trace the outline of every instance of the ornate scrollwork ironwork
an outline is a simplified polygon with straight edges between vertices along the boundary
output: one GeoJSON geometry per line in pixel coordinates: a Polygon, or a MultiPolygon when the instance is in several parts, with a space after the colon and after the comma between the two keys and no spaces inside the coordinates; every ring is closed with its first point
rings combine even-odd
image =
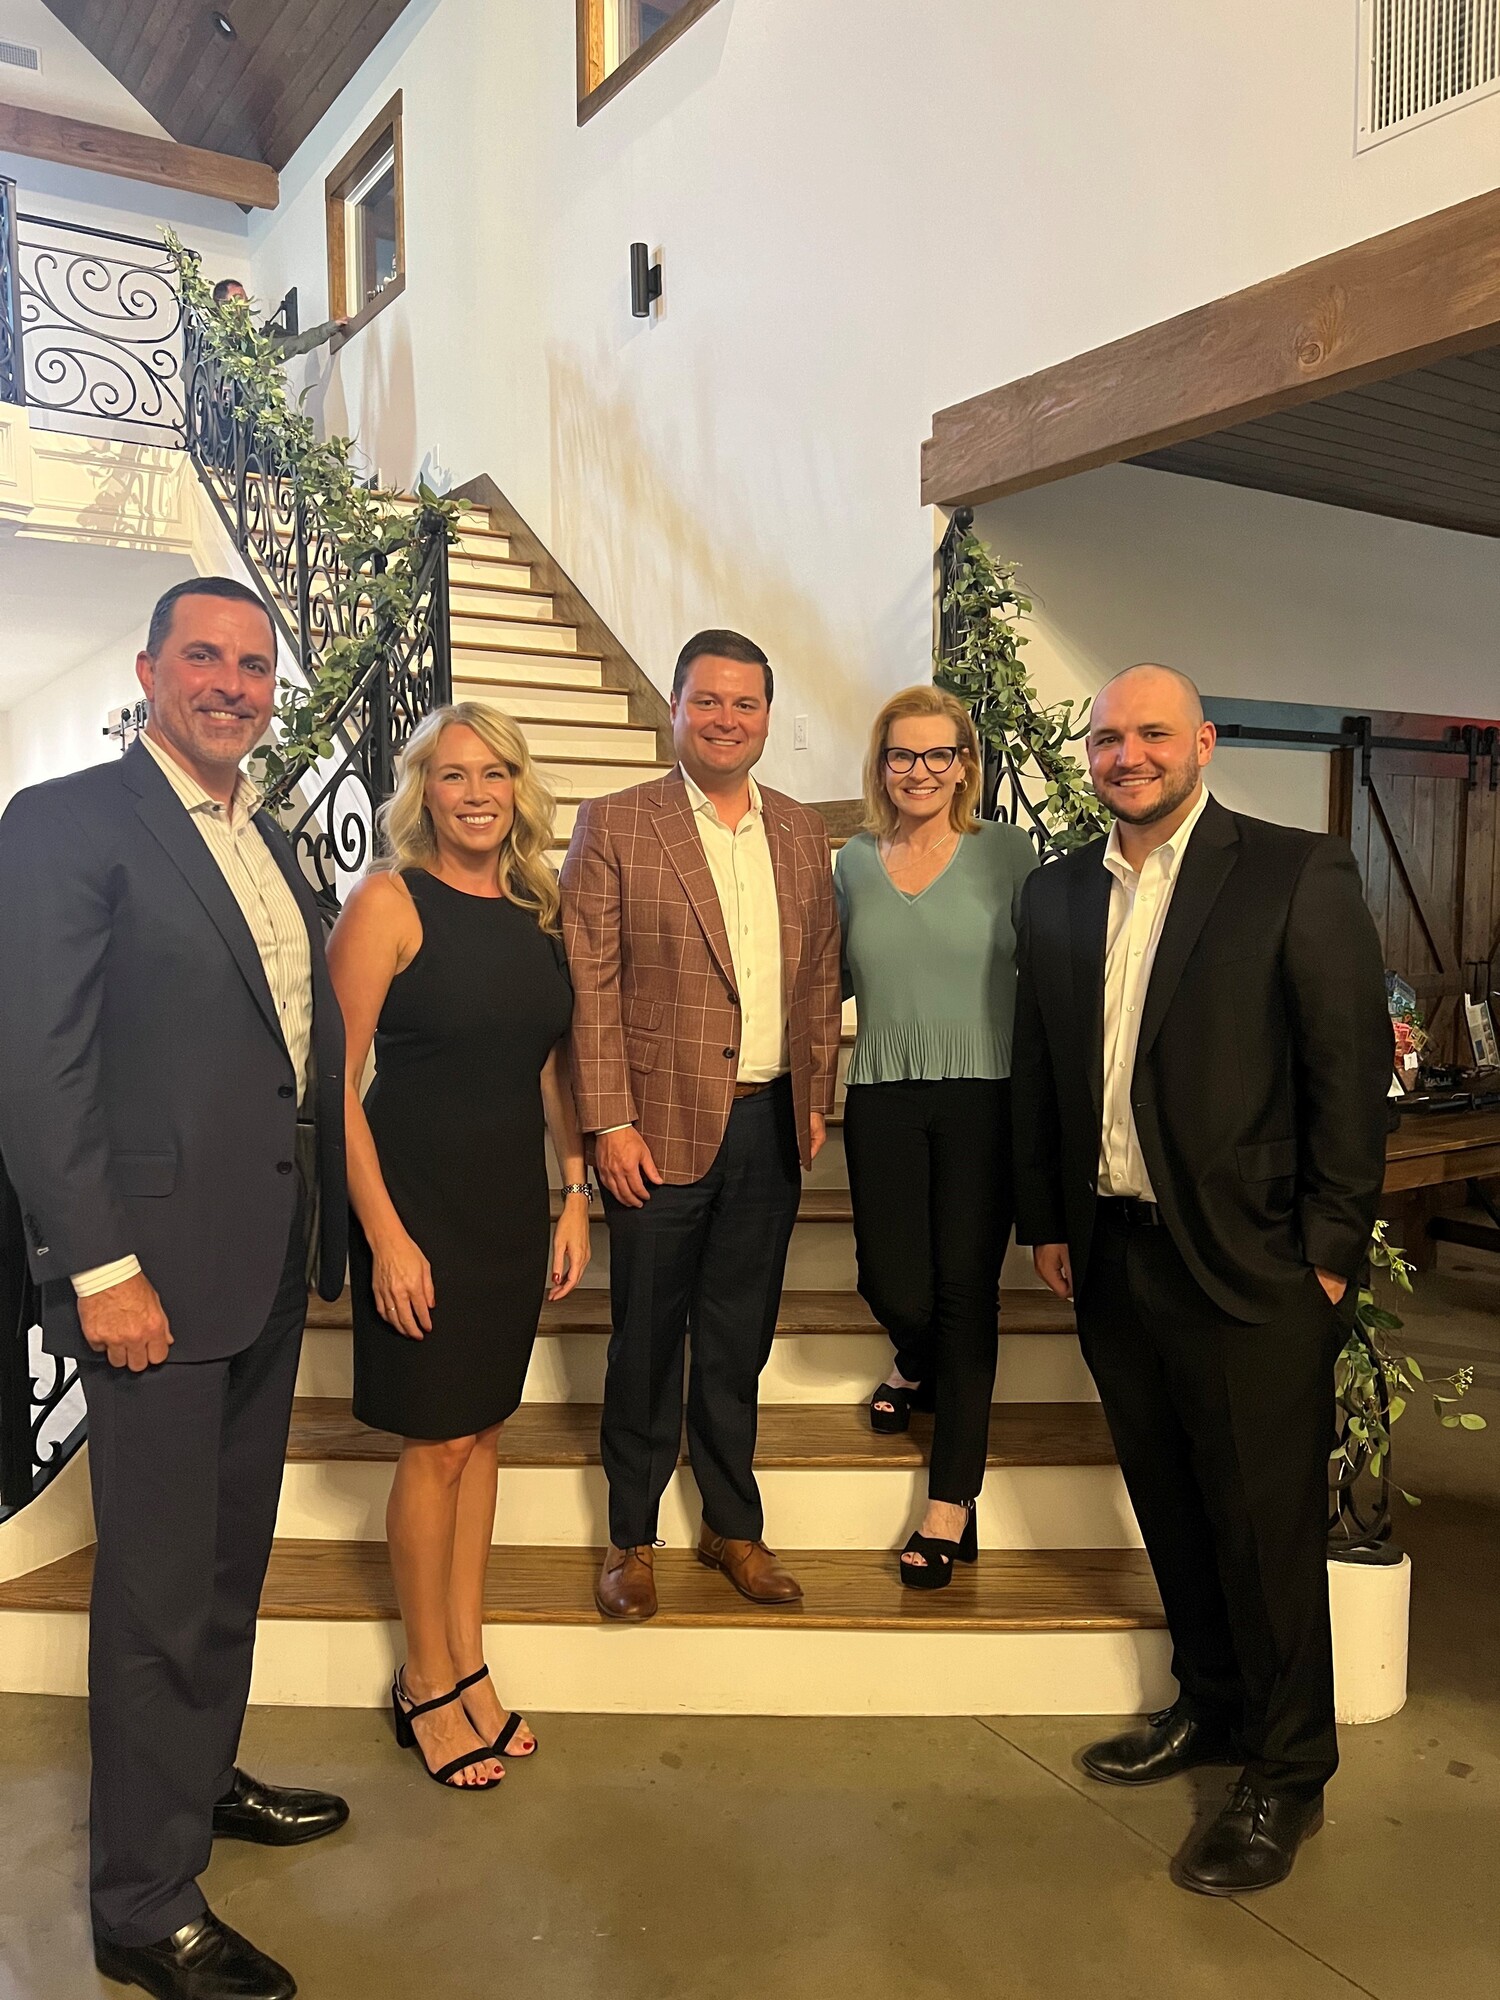
{"type": "Polygon", "coordinates": [[[38,1294],[30,1275],[20,1203],[0,1163],[0,1511],[10,1511],[29,1503],[68,1461],[84,1434],[84,1407],[76,1363],[41,1351],[38,1294]]]}
{"type": "Polygon", "coordinates": [[[16,279],[26,402],[49,412],[57,426],[181,447],[185,440],[183,307],[171,261],[160,243],[85,226],[23,214],[18,218],[16,279]]]}

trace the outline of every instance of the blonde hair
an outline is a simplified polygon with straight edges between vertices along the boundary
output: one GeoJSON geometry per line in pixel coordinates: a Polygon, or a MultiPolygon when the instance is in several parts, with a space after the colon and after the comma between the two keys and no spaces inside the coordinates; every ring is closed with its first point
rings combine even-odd
{"type": "Polygon", "coordinates": [[[560,930],[560,897],[556,876],[545,855],[553,842],[554,799],[539,778],[523,734],[513,719],[488,702],[464,701],[436,708],[414,730],[401,756],[396,790],[376,815],[383,852],[371,866],[389,870],[429,866],[439,853],[432,820],[425,802],[426,782],[444,730],[454,724],[471,729],[512,773],[515,818],[498,855],[498,880],[502,892],[519,906],[532,912],[543,930],[555,933],[560,930]]]}
{"type": "Polygon", "coordinates": [[[899,815],[886,787],[883,759],[892,723],[908,717],[941,717],[952,723],[964,766],[964,776],[950,802],[950,823],[955,832],[977,832],[979,823],[975,816],[982,788],[982,761],[977,733],[969,710],[955,697],[929,684],[920,684],[897,692],[886,702],[875,719],[864,764],[863,785],[866,830],[883,839],[896,831],[899,815]]]}

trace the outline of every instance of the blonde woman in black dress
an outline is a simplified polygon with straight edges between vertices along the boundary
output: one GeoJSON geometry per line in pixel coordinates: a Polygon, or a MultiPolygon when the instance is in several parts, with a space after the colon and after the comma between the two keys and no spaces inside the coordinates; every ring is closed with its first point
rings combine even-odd
{"type": "Polygon", "coordinates": [[[387,1538],[407,1652],[391,1693],[398,1742],[418,1749],[430,1776],[457,1789],[490,1789],[504,1774],[499,1755],[530,1755],[535,1737],[497,1698],[483,1656],[483,1592],[496,1506],[498,1429],[519,1404],[543,1300],[565,1297],[589,1263],[589,1219],[583,1148],[565,1052],[573,1001],[558,926],[558,889],[548,861],[553,808],[515,723],[489,704],[466,702],[435,711],[413,733],[381,824],[388,855],[350,896],[329,943],[329,964],[346,1020],[355,1417],[403,1438],[387,1510],[387,1538]],[[561,1221],[551,1231],[543,1130],[549,1131],[566,1186],[561,1221]],[[357,1087],[373,1040],[377,1074],[362,1104],[357,1087]]]}

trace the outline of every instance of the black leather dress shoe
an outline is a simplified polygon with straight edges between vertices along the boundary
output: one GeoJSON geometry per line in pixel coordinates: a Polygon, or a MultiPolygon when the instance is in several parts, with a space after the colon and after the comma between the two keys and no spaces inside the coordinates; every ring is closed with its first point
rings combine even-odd
{"type": "Polygon", "coordinates": [[[1206,1895],[1233,1896],[1272,1886],[1288,1878],[1301,1842],[1316,1833],[1324,1822],[1322,1793],[1310,1801],[1266,1794],[1250,1783],[1241,1783],[1225,1808],[1176,1866],[1174,1874],[1180,1885],[1206,1895]]]}
{"type": "Polygon", "coordinates": [[[95,1960],[99,1971],[110,1979],[140,1987],[160,2000],[291,2000],[298,1988],[288,1972],[208,1911],[162,1940],[143,1946],[122,1946],[95,1939],[95,1960]]]}
{"type": "Polygon", "coordinates": [[[237,1768],[230,1791],[216,1803],[213,1813],[213,1832],[216,1837],[234,1838],[271,1846],[292,1846],[320,1838],[340,1828],[350,1816],[347,1802],[334,1794],[313,1790],[266,1785],[237,1768]]]}
{"type": "Polygon", "coordinates": [[[1227,1726],[1199,1721],[1180,1705],[1148,1716],[1146,1727],[1095,1743],[1082,1751],[1080,1760],[1086,1773],[1098,1781],[1123,1785],[1144,1785],[1158,1782],[1203,1765],[1242,1762],[1227,1726]]]}

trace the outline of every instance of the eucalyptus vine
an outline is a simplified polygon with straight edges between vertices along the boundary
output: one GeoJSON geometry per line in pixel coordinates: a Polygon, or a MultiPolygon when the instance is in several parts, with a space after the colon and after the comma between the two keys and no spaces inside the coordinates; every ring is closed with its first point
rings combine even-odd
{"type": "Polygon", "coordinates": [[[353,466],[354,441],[346,436],[319,438],[315,425],[292,400],[276,344],[256,328],[248,300],[230,299],[215,305],[197,256],[169,229],[162,234],[196,338],[236,394],[236,420],[272,439],[280,467],[291,476],[311,518],[338,546],[341,579],[336,592],[344,629],[333,635],[307,667],[307,681],[280,680],[275,733],[251,758],[252,772],[274,811],[287,803],[303,773],[333,754],[338,730],[354,698],[384,667],[391,648],[408,631],[417,607],[422,566],[436,531],[455,540],[459,506],[420,486],[416,510],[361,483],[353,466]]]}
{"type": "Polygon", "coordinates": [[[953,575],[943,602],[944,614],[957,614],[955,643],[937,653],[934,684],[958,697],[970,709],[981,743],[1005,758],[1038,809],[1052,850],[1063,853],[1097,838],[1110,826],[1110,815],[1093,793],[1084,767],[1069,747],[1087,734],[1087,705],[1068,700],[1042,704],[1020,653],[1028,642],[1016,621],[1033,611],[1032,601],[1016,588],[1017,564],[997,562],[971,527],[959,536],[953,575]]]}

